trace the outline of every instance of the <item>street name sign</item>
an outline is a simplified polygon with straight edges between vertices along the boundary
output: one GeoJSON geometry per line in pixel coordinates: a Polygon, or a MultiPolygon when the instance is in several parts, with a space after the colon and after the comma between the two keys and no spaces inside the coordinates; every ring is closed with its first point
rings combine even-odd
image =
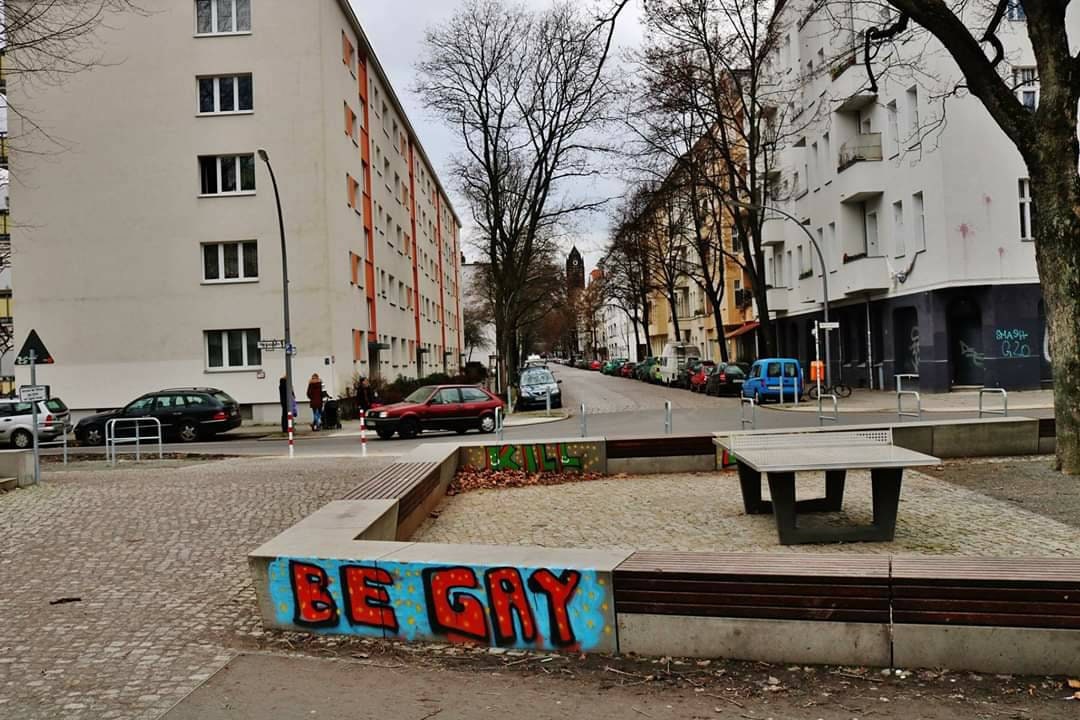
{"type": "Polygon", "coordinates": [[[20,386],[18,395],[20,402],[35,402],[44,401],[48,399],[47,387],[43,385],[26,385],[20,386]]]}

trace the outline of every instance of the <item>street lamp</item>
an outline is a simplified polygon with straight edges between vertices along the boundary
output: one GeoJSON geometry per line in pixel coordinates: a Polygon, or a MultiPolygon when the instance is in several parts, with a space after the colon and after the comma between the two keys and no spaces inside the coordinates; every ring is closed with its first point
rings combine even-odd
{"type": "Polygon", "coordinates": [[[281,249],[283,288],[283,309],[285,354],[286,398],[287,405],[286,412],[292,417],[294,404],[294,394],[292,374],[292,352],[288,279],[287,250],[281,203],[275,175],[267,152],[263,149],[258,149],[257,154],[267,167],[271,178],[276,202],[281,249]]]}
{"type": "MultiPolygon", "coordinates": [[[[728,200],[724,204],[745,209],[765,211],[772,211],[783,217],[792,221],[804,232],[815,251],[822,269],[823,301],[823,308],[824,322],[829,323],[829,298],[827,277],[829,272],[824,259],[823,254],[816,240],[806,226],[794,216],[787,212],[778,208],[728,200]]],[[[831,372],[831,351],[828,339],[828,330],[825,334],[825,367],[826,375],[825,382],[826,386],[830,386],[831,372]]],[[[816,338],[816,342],[820,342],[820,338],[816,338]]]]}

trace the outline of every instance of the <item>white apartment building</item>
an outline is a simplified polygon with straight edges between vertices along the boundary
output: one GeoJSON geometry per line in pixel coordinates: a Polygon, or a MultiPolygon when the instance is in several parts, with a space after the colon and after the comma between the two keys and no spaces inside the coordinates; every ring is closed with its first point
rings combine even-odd
{"type": "MultiPolygon", "coordinates": [[[[895,373],[918,373],[922,389],[945,391],[958,386],[1037,387],[1051,377],[1045,342],[1045,316],[1036,270],[1025,166],[1020,156],[977,99],[963,95],[941,99],[959,80],[959,71],[940,45],[928,36],[897,46],[914,71],[895,66],[879,78],[880,88],[873,94],[862,60],[862,31],[891,22],[883,4],[847,3],[844,7],[858,17],[838,26],[837,13],[823,11],[821,3],[798,0],[783,5],[778,20],[782,35],[771,69],[778,80],[798,87],[787,110],[807,130],[782,150],[771,196],[774,206],[794,216],[803,225],[779,217],[765,223],[769,309],[776,318],[779,353],[808,361],[814,357],[813,320],[822,318],[822,271],[806,232],[816,240],[824,253],[832,318],[842,325],[832,338],[833,373],[853,385],[893,388],[895,373]]],[[[1007,50],[1001,72],[1016,83],[1018,98],[1033,107],[1038,103],[1038,82],[1021,4],[1012,5],[998,33],[1007,50]]]]}
{"type": "Polygon", "coordinates": [[[98,38],[101,66],[66,79],[61,85],[12,83],[11,96],[42,129],[12,118],[14,197],[21,221],[12,236],[18,264],[13,280],[21,301],[17,341],[35,327],[57,361],[38,375],[75,410],[118,406],[149,390],[180,386],[214,386],[232,394],[256,419],[276,419],[284,353],[260,350],[258,341],[283,338],[281,252],[273,187],[257,149],[267,150],[277,176],[287,237],[295,391],[302,399],[308,376],[318,371],[330,393],[344,395],[356,374],[394,378],[457,369],[461,360],[459,219],[347,0],[145,0],[142,12],[113,16],[98,38]]]}
{"type": "Polygon", "coordinates": [[[634,325],[625,311],[621,308],[609,302],[604,305],[603,314],[604,337],[606,345],[608,358],[625,358],[630,362],[640,362],[638,342],[643,343],[647,339],[643,337],[640,325],[637,330],[637,340],[635,340],[635,330],[634,325]]]}

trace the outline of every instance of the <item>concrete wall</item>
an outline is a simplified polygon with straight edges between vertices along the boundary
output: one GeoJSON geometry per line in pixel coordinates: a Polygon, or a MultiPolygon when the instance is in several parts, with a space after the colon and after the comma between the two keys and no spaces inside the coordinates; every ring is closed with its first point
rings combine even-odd
{"type": "Polygon", "coordinates": [[[460,463],[462,467],[473,470],[490,469],[537,471],[590,472],[603,474],[608,472],[605,440],[601,438],[550,439],[540,443],[474,443],[461,445],[460,463]]]}

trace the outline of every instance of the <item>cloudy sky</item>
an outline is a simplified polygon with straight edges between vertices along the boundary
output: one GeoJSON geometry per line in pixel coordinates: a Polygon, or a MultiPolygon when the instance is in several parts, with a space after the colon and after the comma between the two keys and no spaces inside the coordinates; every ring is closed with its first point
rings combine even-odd
{"type": "MultiPolygon", "coordinates": [[[[426,111],[421,100],[413,92],[416,60],[421,51],[425,29],[448,19],[459,5],[459,0],[350,0],[358,17],[394,87],[400,97],[426,151],[436,166],[436,170],[453,196],[453,180],[448,173],[448,158],[460,151],[461,143],[457,136],[426,111]]],[[[576,243],[585,256],[588,265],[592,266],[600,257],[607,234],[607,218],[601,214],[581,218],[576,237],[565,244],[576,243]]],[[[634,0],[620,17],[616,31],[616,40],[622,49],[636,46],[640,40],[640,0],[634,0]]],[[[614,172],[594,187],[582,190],[602,197],[619,194],[623,186],[621,178],[614,172]]],[[[468,240],[471,224],[467,209],[459,199],[453,201],[465,226],[463,247],[468,258],[474,259],[479,255],[468,240]]],[[[542,9],[552,0],[521,0],[528,6],[542,9]]]]}

